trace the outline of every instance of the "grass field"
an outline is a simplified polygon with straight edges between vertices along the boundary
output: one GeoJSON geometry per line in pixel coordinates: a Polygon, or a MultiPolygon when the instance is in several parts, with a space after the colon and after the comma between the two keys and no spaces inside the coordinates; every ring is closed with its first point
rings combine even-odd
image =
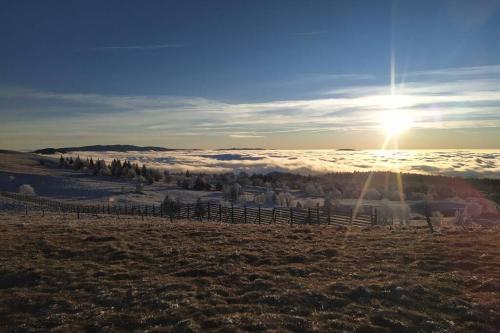
{"type": "Polygon", "coordinates": [[[65,215],[26,216],[14,213],[0,213],[0,332],[106,332],[135,331],[168,332],[212,331],[225,332],[243,331],[400,332],[497,332],[500,327],[500,229],[444,229],[433,236],[425,229],[375,227],[367,229],[324,227],[234,225],[200,222],[170,222],[165,220],[86,216],[79,220],[65,215]]]}

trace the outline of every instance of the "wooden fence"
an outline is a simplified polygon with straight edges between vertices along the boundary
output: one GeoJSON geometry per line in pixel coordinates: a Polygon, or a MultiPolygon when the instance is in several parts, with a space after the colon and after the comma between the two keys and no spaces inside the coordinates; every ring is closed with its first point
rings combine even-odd
{"type": "Polygon", "coordinates": [[[227,223],[281,224],[344,225],[367,226],[377,224],[377,209],[371,209],[369,213],[363,212],[353,216],[352,210],[348,211],[324,210],[319,208],[307,209],[277,207],[271,208],[228,206],[212,202],[182,203],[175,203],[163,205],[137,205],[99,204],[91,205],[68,203],[52,199],[9,192],[0,192],[4,197],[23,202],[25,211],[36,209],[41,210],[43,215],[45,211],[73,213],[79,218],[81,214],[90,214],[127,215],[145,217],[150,216],[177,219],[216,221],[227,223]]]}

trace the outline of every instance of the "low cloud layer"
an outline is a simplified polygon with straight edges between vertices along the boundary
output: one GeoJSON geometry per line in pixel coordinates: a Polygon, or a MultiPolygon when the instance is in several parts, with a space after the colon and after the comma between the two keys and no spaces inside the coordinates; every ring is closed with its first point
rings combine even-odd
{"type": "Polygon", "coordinates": [[[182,171],[189,170],[203,172],[235,172],[244,171],[250,173],[265,173],[276,171],[299,173],[303,175],[330,172],[375,171],[386,171],[455,176],[500,178],[500,150],[438,150],[434,151],[424,150],[382,151],[368,150],[356,151],[318,150],[230,150],[226,151],[216,150],[179,150],[170,152],[149,152],[141,153],[137,152],[121,153],[112,152],[91,154],[87,152],[75,153],[73,155],[98,157],[110,160],[115,158],[128,160],[174,171],[182,171]]]}

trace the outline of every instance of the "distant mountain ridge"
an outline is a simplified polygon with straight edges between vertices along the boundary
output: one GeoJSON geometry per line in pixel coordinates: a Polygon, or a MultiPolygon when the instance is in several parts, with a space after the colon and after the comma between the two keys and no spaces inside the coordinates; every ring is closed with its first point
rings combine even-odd
{"type": "Polygon", "coordinates": [[[47,148],[36,150],[33,153],[50,155],[53,154],[63,154],[76,151],[100,152],[109,151],[117,152],[140,151],[142,152],[147,151],[156,151],[158,152],[173,151],[178,149],[164,148],[166,147],[145,146],[125,145],[115,144],[117,145],[96,145],[77,147],[51,148],[47,148]]]}

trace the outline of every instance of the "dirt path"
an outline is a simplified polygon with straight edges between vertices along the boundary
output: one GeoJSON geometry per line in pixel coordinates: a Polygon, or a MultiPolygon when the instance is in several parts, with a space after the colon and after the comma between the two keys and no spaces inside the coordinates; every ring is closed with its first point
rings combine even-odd
{"type": "Polygon", "coordinates": [[[114,217],[74,220],[61,215],[31,216],[0,214],[0,331],[25,332],[80,332],[136,331],[167,332],[214,331],[244,331],[399,332],[497,332],[500,327],[500,262],[499,229],[478,229],[473,232],[448,229],[437,235],[430,235],[427,230],[375,228],[359,229],[238,225],[192,222],[168,222],[152,219],[144,221],[114,217]]]}

